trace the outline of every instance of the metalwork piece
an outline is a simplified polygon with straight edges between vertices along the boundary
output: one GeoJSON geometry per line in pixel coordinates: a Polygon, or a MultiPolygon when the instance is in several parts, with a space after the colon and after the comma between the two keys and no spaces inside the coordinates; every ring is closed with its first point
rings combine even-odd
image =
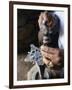
{"type": "Polygon", "coordinates": [[[42,75],[41,72],[42,74],[41,66],[44,65],[42,58],[42,57],[39,47],[38,49],[35,45],[31,44],[30,47],[31,48],[29,53],[28,51],[28,55],[29,59],[25,59],[26,63],[27,61],[27,60],[36,64],[39,74],[40,79],[42,79],[42,75]]]}

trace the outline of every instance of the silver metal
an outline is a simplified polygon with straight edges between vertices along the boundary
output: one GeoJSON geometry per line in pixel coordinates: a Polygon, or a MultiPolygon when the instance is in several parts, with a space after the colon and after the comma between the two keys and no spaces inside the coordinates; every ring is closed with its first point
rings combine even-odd
{"type": "Polygon", "coordinates": [[[30,59],[25,59],[26,63],[27,61],[27,60],[36,64],[39,74],[40,79],[42,79],[41,71],[40,66],[40,65],[44,65],[43,61],[42,58],[43,60],[39,47],[38,49],[35,45],[31,44],[30,47],[30,53],[29,51],[27,57],[30,59]]]}

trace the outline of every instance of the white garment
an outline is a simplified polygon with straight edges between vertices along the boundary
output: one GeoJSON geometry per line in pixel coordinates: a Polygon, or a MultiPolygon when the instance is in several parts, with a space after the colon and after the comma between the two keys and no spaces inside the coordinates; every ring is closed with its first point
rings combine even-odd
{"type": "Polygon", "coordinates": [[[64,12],[62,11],[57,11],[55,12],[54,12],[58,17],[60,20],[60,30],[59,35],[58,44],[60,49],[64,49],[64,12]]]}

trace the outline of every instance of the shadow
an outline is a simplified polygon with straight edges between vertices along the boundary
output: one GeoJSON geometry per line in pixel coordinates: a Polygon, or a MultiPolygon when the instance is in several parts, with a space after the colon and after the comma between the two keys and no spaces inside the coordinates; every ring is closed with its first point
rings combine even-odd
{"type": "Polygon", "coordinates": [[[9,85],[5,85],[6,88],[9,88],[9,85]]]}

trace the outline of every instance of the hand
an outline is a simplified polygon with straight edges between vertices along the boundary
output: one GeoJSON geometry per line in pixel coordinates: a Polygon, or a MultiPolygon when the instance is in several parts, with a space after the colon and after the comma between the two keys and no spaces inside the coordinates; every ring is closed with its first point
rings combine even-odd
{"type": "Polygon", "coordinates": [[[64,50],[57,48],[53,48],[42,45],[40,49],[41,49],[41,52],[43,57],[43,61],[47,66],[50,62],[55,66],[59,66],[63,65],[64,59],[64,50]]]}

